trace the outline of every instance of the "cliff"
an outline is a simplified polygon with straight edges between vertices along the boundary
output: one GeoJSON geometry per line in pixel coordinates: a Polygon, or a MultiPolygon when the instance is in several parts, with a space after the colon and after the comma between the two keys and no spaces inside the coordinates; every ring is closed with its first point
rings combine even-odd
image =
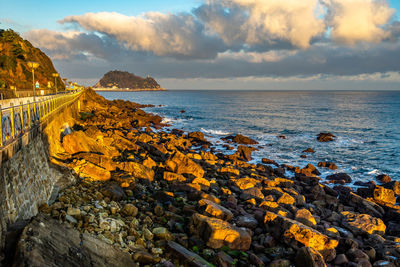
{"type": "Polygon", "coordinates": [[[157,90],[162,90],[161,86],[157,82],[154,78],[150,77],[144,78],[128,72],[115,70],[116,71],[111,71],[105,74],[101,80],[93,88],[99,88],[122,89],[127,89],[136,90],[143,89],[152,90],[150,89],[157,90]]]}
{"type": "MultiPolygon", "coordinates": [[[[10,89],[13,85],[18,89],[32,89],[32,74],[27,62],[32,61],[37,62],[41,65],[35,71],[35,81],[39,81],[40,87],[47,87],[49,81],[53,86],[54,80],[52,74],[57,72],[52,63],[51,59],[39,49],[33,46],[29,41],[25,40],[12,30],[4,30],[0,29],[0,89],[10,89]]],[[[57,85],[59,90],[65,88],[60,76],[57,79],[57,85]]]]}

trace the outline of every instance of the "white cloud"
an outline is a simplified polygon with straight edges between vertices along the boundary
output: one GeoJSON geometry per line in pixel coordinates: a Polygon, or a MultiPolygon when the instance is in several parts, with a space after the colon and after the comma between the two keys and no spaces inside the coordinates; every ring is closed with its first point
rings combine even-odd
{"type": "Polygon", "coordinates": [[[389,37],[390,37],[390,32],[383,27],[388,24],[395,12],[395,10],[389,7],[387,1],[383,0],[322,0],[329,10],[329,14],[327,17],[328,23],[331,28],[331,36],[336,42],[353,45],[360,42],[364,42],[377,43],[389,37]]]}

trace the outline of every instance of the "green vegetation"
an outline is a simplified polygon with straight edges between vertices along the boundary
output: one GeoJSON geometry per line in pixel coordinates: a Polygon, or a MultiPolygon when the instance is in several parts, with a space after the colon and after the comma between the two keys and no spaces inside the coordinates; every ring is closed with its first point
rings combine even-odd
{"type": "Polygon", "coordinates": [[[151,77],[143,78],[134,74],[128,72],[120,71],[114,70],[116,71],[111,71],[105,74],[101,80],[97,83],[95,87],[102,88],[119,88],[126,89],[124,88],[135,89],[159,89],[160,85],[151,77]]]}

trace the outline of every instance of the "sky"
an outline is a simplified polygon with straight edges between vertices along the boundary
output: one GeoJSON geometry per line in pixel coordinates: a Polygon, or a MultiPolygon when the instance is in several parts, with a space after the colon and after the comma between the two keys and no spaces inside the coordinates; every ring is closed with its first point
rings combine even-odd
{"type": "Polygon", "coordinates": [[[149,0],[145,1],[127,0],[104,1],[78,0],[60,1],[0,0],[0,28],[11,28],[49,55],[61,76],[88,86],[93,85],[109,70],[124,70],[143,76],[150,75],[156,78],[162,86],[168,89],[251,89],[286,90],[400,90],[400,0],[169,0],[149,0]]]}

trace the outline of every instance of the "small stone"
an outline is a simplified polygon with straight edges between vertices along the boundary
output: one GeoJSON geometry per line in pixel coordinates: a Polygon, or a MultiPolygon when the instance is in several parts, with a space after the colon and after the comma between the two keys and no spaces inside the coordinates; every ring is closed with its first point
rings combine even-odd
{"type": "Polygon", "coordinates": [[[164,227],[156,227],[158,228],[154,228],[152,232],[156,238],[164,240],[172,240],[173,238],[172,234],[164,227]]]}
{"type": "Polygon", "coordinates": [[[243,227],[251,229],[255,229],[257,227],[258,223],[258,222],[253,216],[249,215],[245,216],[239,216],[236,222],[236,225],[240,227],[243,227]]]}
{"type": "Polygon", "coordinates": [[[149,264],[156,263],[160,261],[160,259],[145,251],[138,251],[133,255],[133,259],[137,262],[141,263],[142,264],[149,264]]]}
{"type": "Polygon", "coordinates": [[[76,208],[69,207],[67,210],[67,214],[71,216],[79,216],[81,213],[80,209],[76,208]]]}
{"type": "Polygon", "coordinates": [[[129,216],[136,217],[136,216],[138,213],[138,208],[132,204],[126,204],[123,208],[121,212],[126,215],[129,216]]]}
{"type": "Polygon", "coordinates": [[[338,254],[335,259],[334,262],[335,265],[343,265],[349,262],[348,261],[348,260],[345,254],[338,254]]]}
{"type": "Polygon", "coordinates": [[[146,228],[143,228],[143,235],[146,240],[151,241],[152,241],[154,236],[152,232],[146,228]]]}
{"type": "Polygon", "coordinates": [[[73,217],[67,214],[65,217],[65,219],[69,222],[73,224],[76,224],[77,222],[77,220],[73,217]]]}

